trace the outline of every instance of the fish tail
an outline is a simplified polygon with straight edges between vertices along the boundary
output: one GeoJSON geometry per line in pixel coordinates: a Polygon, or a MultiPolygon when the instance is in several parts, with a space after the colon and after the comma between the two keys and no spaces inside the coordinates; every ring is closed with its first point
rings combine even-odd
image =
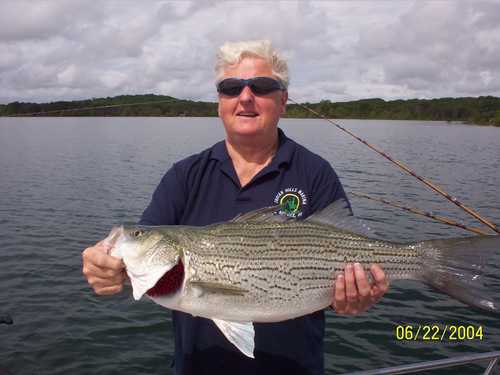
{"type": "Polygon", "coordinates": [[[487,262],[500,252],[500,236],[494,236],[481,236],[424,241],[418,244],[422,247],[424,252],[423,259],[423,280],[441,291],[469,305],[488,311],[499,313],[500,305],[487,295],[489,279],[484,275],[487,262]]]}

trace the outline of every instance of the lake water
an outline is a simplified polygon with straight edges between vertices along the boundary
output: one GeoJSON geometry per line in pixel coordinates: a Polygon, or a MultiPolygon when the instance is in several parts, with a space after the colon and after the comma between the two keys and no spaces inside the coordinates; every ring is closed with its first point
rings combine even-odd
{"type": "MultiPolygon", "coordinates": [[[[216,118],[0,118],[0,315],[7,313],[15,320],[13,325],[0,324],[0,366],[14,374],[168,374],[174,348],[169,311],[148,301],[134,302],[129,293],[108,297],[94,296],[81,273],[81,253],[84,248],[105,236],[113,224],[136,221],[149,201],[151,193],[164,173],[175,161],[208,147],[223,137],[222,125],[216,118]]],[[[358,317],[343,317],[327,311],[326,366],[328,375],[500,349],[500,322],[497,317],[470,308],[417,282],[396,282],[381,302],[368,312],[358,317]],[[484,339],[458,341],[402,341],[396,339],[396,326],[404,324],[470,325],[483,327],[484,339]]],[[[342,124],[404,162],[495,222],[500,223],[500,129],[433,122],[345,120],[342,124]]],[[[347,192],[362,192],[453,217],[470,225],[481,226],[453,205],[364,146],[322,120],[285,120],[279,124],[289,136],[329,160],[339,175],[347,192]]],[[[374,232],[384,238],[403,241],[470,235],[466,232],[374,202],[350,196],[355,214],[368,221],[374,232]]],[[[500,301],[499,257],[490,260],[491,293],[500,301]]],[[[477,373],[477,367],[470,366],[459,373],[477,373]]]]}

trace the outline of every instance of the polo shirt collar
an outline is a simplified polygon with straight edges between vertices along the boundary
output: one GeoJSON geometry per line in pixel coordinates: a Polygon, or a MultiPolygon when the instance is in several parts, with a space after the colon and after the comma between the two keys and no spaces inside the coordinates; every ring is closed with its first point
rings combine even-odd
{"type": "Polygon", "coordinates": [[[295,150],[294,142],[287,137],[280,127],[278,129],[278,149],[273,159],[270,164],[270,167],[277,168],[283,164],[290,164],[295,150]]]}

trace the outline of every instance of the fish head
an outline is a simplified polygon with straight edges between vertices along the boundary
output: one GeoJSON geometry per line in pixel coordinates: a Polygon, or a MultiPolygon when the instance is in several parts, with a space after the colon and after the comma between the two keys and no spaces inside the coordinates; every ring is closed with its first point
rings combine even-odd
{"type": "Polygon", "coordinates": [[[119,226],[113,228],[108,236],[104,241],[111,246],[111,255],[122,259],[125,264],[127,273],[132,285],[134,299],[138,300],[145,294],[166,294],[174,292],[179,288],[183,278],[183,270],[178,242],[174,234],[165,229],[159,230],[154,227],[142,227],[138,226],[128,227],[119,226]]]}

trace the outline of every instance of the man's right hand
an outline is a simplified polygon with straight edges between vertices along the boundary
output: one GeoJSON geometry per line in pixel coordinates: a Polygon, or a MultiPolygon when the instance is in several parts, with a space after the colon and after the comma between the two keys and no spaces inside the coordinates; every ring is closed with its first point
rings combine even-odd
{"type": "Polygon", "coordinates": [[[105,245],[102,240],[95,245],[87,248],[82,252],[83,266],[82,271],[91,287],[92,287],[96,294],[101,295],[110,295],[118,293],[122,291],[124,282],[127,278],[125,270],[125,266],[122,260],[108,254],[111,246],[105,245]]]}

